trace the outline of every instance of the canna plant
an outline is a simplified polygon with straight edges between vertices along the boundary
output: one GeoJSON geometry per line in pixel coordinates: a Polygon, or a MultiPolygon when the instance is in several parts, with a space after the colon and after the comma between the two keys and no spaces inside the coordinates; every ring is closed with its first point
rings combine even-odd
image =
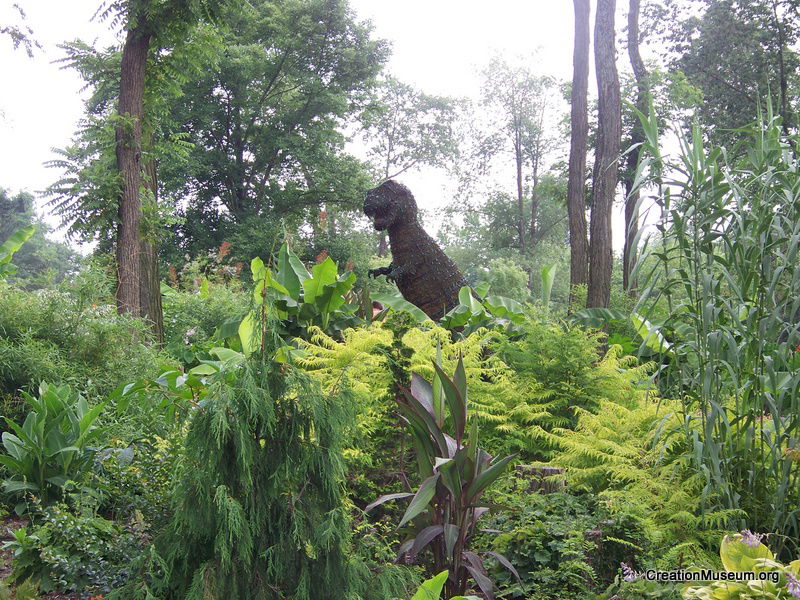
{"type": "MultiPolygon", "coordinates": [[[[3,432],[2,441],[6,454],[0,455],[0,462],[7,470],[10,476],[2,482],[3,491],[14,496],[23,497],[27,494],[35,494],[45,503],[57,500],[66,482],[76,479],[90,467],[93,454],[89,446],[99,433],[94,424],[106,403],[89,408],[87,401],[67,386],[53,386],[43,382],[40,386],[38,399],[22,391],[23,397],[31,409],[21,426],[10,419],[3,417],[11,431],[3,432]]],[[[14,509],[21,514],[27,506],[23,500],[14,509]]]]}
{"type": "MultiPolygon", "coordinates": [[[[400,388],[401,394],[396,398],[400,413],[409,428],[416,452],[421,484],[415,493],[385,494],[366,507],[366,511],[391,500],[412,497],[398,527],[406,537],[399,549],[400,556],[408,554],[412,560],[424,550],[429,550],[434,572],[448,571],[445,589],[448,596],[464,595],[471,577],[487,598],[493,598],[494,586],[489,578],[481,557],[469,548],[479,517],[490,509],[480,503],[486,489],[502,474],[514,456],[494,458],[478,446],[478,421],[473,417],[467,436],[467,385],[463,361],[459,359],[452,379],[445,374],[438,362],[434,361],[435,376],[432,384],[416,373],[412,374],[410,386],[400,388]]],[[[498,553],[488,552],[493,557],[516,575],[516,571],[507,559],[498,553]]]]}

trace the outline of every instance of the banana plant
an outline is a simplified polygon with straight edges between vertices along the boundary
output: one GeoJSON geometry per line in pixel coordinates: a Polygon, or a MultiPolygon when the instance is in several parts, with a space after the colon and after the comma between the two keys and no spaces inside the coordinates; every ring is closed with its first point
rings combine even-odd
{"type": "Polygon", "coordinates": [[[337,264],[329,257],[313,267],[310,273],[285,242],[280,250],[274,272],[258,257],[251,261],[251,268],[254,284],[253,294],[254,308],[241,322],[239,329],[243,352],[248,356],[261,346],[261,340],[255,339],[255,332],[264,330],[258,326],[269,310],[274,309],[279,319],[287,325],[289,336],[298,336],[311,325],[316,325],[327,331],[343,328],[345,324],[353,325],[356,320],[354,314],[358,307],[346,303],[346,297],[356,281],[356,274],[347,270],[339,276],[337,264]]]}
{"type": "Polygon", "coordinates": [[[17,267],[10,262],[13,256],[22,246],[35,232],[35,227],[31,225],[16,231],[5,241],[0,246],[0,280],[4,279],[10,275],[14,275],[17,271],[17,267]]]}
{"type": "Polygon", "coordinates": [[[501,327],[509,334],[518,333],[518,327],[525,319],[525,309],[523,305],[513,299],[494,295],[484,297],[486,290],[478,289],[474,290],[465,286],[460,289],[458,297],[459,303],[444,316],[440,322],[446,329],[464,328],[462,333],[466,336],[480,327],[501,327]]]}
{"type": "MultiPolygon", "coordinates": [[[[494,458],[478,446],[478,425],[475,419],[468,423],[468,403],[466,374],[460,358],[452,378],[447,376],[440,365],[434,360],[435,377],[432,384],[414,372],[409,388],[403,387],[397,401],[400,413],[411,434],[416,453],[421,483],[415,493],[386,494],[365,508],[367,512],[388,501],[411,497],[410,502],[399,524],[399,529],[406,536],[399,550],[401,556],[408,555],[413,559],[426,550],[430,552],[435,572],[447,571],[446,591],[448,596],[459,596],[465,593],[469,579],[473,580],[488,599],[493,598],[494,586],[488,575],[481,556],[469,549],[479,517],[491,509],[480,502],[484,492],[505,470],[514,457],[494,458]]],[[[517,572],[507,559],[498,553],[486,552],[507,568],[518,578],[517,572]]]]}
{"type": "MultiPolygon", "coordinates": [[[[2,443],[6,454],[0,454],[0,463],[7,469],[10,476],[3,481],[2,487],[5,492],[15,496],[23,497],[30,493],[37,495],[46,503],[55,500],[60,494],[67,481],[76,479],[89,468],[93,454],[89,445],[97,436],[99,432],[94,423],[105,407],[105,402],[90,408],[84,398],[67,386],[53,386],[43,382],[40,386],[38,398],[22,391],[23,398],[31,409],[21,426],[10,419],[3,417],[11,431],[3,432],[2,443]]],[[[25,510],[26,505],[23,500],[15,509],[19,514],[25,510]]]]}

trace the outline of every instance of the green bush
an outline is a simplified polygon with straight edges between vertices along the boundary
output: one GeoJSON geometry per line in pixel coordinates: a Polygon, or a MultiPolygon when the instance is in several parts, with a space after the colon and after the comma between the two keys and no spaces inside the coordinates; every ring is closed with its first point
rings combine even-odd
{"type": "Polygon", "coordinates": [[[97,458],[97,473],[93,485],[100,491],[102,499],[100,509],[117,521],[127,521],[133,519],[141,521],[144,531],[154,534],[163,529],[171,516],[171,496],[174,476],[182,456],[183,431],[174,430],[172,435],[165,438],[154,436],[136,441],[127,446],[117,445],[99,452],[97,458]]]}
{"type": "Polygon", "coordinates": [[[507,297],[523,303],[530,298],[530,292],[528,286],[528,274],[513,260],[509,258],[499,257],[491,260],[485,273],[480,276],[480,280],[490,284],[489,290],[491,294],[507,297]]]}
{"type": "Polygon", "coordinates": [[[102,274],[90,270],[56,290],[41,290],[30,292],[4,285],[0,292],[0,403],[0,409],[8,417],[20,417],[19,390],[33,392],[44,379],[54,384],[68,384],[90,399],[107,396],[120,384],[157,373],[158,365],[169,361],[168,357],[148,344],[149,335],[145,322],[118,315],[107,294],[106,281],[102,274]]]}
{"type": "Polygon", "coordinates": [[[217,328],[227,321],[240,321],[247,312],[249,301],[247,294],[232,287],[213,283],[204,285],[196,291],[176,291],[164,294],[163,301],[165,337],[167,351],[174,357],[189,365],[195,364],[197,351],[192,349],[202,348],[211,341],[217,328]]]}
{"type": "Polygon", "coordinates": [[[505,482],[505,486],[492,496],[492,501],[509,509],[489,516],[483,524],[484,529],[503,533],[483,533],[477,542],[486,549],[502,553],[516,568],[522,581],[522,586],[506,573],[504,568],[495,562],[491,571],[499,584],[504,598],[534,598],[538,600],[591,598],[615,579],[621,561],[637,566],[647,564],[649,540],[639,519],[628,514],[612,512],[604,502],[595,496],[564,493],[539,494],[527,492],[528,480],[518,476],[505,482]]]}
{"type": "Polygon", "coordinates": [[[14,531],[12,540],[4,545],[14,553],[12,579],[17,582],[31,580],[38,583],[42,591],[84,592],[107,593],[125,583],[129,579],[131,561],[141,553],[142,540],[116,523],[107,520],[85,510],[74,510],[64,504],[58,504],[38,510],[32,525],[14,531]]]}

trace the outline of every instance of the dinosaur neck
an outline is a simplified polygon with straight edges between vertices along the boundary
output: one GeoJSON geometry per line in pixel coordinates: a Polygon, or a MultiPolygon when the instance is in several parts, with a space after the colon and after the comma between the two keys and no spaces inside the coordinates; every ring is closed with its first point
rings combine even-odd
{"type": "Polygon", "coordinates": [[[414,221],[397,223],[393,224],[388,230],[389,238],[392,248],[397,248],[399,243],[401,247],[407,242],[420,236],[420,232],[425,233],[419,223],[415,219],[414,221]]]}

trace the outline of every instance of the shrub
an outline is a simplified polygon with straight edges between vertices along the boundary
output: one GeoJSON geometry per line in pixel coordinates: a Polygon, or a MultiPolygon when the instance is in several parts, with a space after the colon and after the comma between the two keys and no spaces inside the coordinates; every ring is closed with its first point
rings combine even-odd
{"type": "Polygon", "coordinates": [[[174,477],[182,456],[183,430],[176,430],[166,438],[155,436],[138,440],[124,447],[118,441],[116,447],[108,448],[98,453],[96,481],[92,483],[102,494],[101,510],[117,521],[139,520],[147,533],[159,533],[166,525],[172,513],[170,504],[174,477]]]}
{"type": "Polygon", "coordinates": [[[166,356],[148,344],[148,330],[145,322],[118,315],[103,291],[103,277],[91,271],[82,274],[73,282],[62,286],[57,290],[42,290],[31,292],[12,287],[4,287],[0,293],[0,396],[6,416],[19,416],[18,390],[33,392],[44,379],[55,384],[68,384],[88,398],[104,397],[121,384],[148,375],[155,375],[158,365],[169,361],[166,356]]]}
{"type": "Polygon", "coordinates": [[[130,575],[130,562],[141,553],[141,540],[115,523],[102,518],[86,510],[75,510],[62,503],[36,510],[34,524],[13,531],[13,539],[4,545],[14,552],[13,579],[19,583],[29,579],[38,583],[42,591],[82,592],[87,591],[107,593],[125,583],[130,575]]]}
{"type": "Polygon", "coordinates": [[[484,533],[477,542],[481,546],[504,554],[516,567],[521,579],[520,584],[511,578],[500,565],[495,563],[492,570],[506,598],[536,598],[540,600],[573,598],[591,598],[614,579],[621,561],[637,565],[646,564],[648,540],[641,520],[623,513],[612,513],[603,501],[592,495],[575,495],[568,493],[539,494],[527,492],[528,481],[520,476],[509,480],[492,496],[491,501],[507,508],[503,513],[490,514],[484,523],[485,531],[501,531],[501,533],[484,533]]]}
{"type": "Polygon", "coordinates": [[[247,311],[248,299],[246,294],[231,287],[217,284],[208,284],[196,291],[172,291],[163,295],[165,337],[167,350],[171,355],[187,365],[195,365],[198,352],[191,349],[210,344],[218,327],[229,321],[234,322],[240,321],[247,311]]]}
{"type": "Polygon", "coordinates": [[[388,576],[376,576],[358,557],[350,555],[350,523],[343,493],[342,432],[352,417],[353,406],[344,388],[331,395],[323,395],[316,384],[296,369],[269,360],[280,342],[271,335],[276,323],[267,320],[265,332],[266,351],[263,355],[227,361],[220,370],[206,379],[207,390],[189,425],[183,462],[173,498],[176,513],[163,535],[157,541],[161,579],[152,583],[166,596],[178,598],[253,598],[280,595],[296,598],[385,598],[401,591],[406,578],[398,567],[387,569],[388,576]]]}

